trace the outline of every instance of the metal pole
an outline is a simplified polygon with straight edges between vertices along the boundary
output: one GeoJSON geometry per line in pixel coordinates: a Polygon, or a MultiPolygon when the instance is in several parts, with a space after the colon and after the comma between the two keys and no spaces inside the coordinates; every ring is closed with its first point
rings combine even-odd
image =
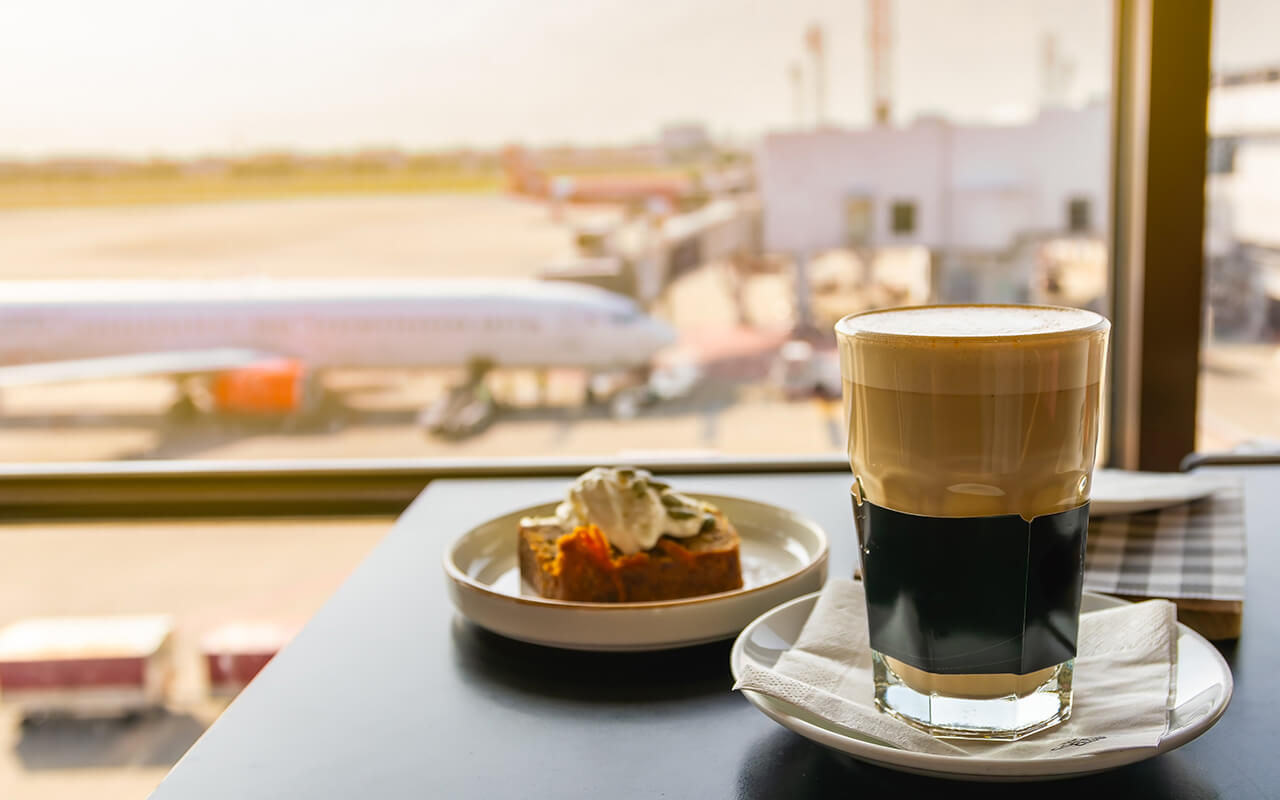
{"type": "Polygon", "coordinates": [[[789,75],[792,91],[793,119],[796,129],[802,128],[804,123],[803,96],[803,78],[802,67],[799,61],[793,61],[789,66],[789,75]]]}
{"type": "Polygon", "coordinates": [[[813,70],[815,114],[815,127],[822,127],[826,121],[825,96],[825,84],[824,33],[820,24],[814,22],[806,33],[806,43],[813,56],[814,65],[813,70]]]}

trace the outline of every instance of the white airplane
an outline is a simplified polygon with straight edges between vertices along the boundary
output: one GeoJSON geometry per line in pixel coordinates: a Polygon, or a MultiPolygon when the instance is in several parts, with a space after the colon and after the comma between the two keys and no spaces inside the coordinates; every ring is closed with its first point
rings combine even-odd
{"type": "Polygon", "coordinates": [[[185,388],[202,387],[201,399],[206,408],[243,413],[289,413],[303,411],[315,401],[318,372],[339,367],[407,368],[489,364],[506,367],[576,367],[594,376],[644,373],[655,352],[674,341],[674,330],[664,322],[647,315],[630,299],[585,285],[517,280],[247,280],[79,281],[17,281],[0,283],[0,366],[0,387],[147,375],[171,375],[185,388]]]}

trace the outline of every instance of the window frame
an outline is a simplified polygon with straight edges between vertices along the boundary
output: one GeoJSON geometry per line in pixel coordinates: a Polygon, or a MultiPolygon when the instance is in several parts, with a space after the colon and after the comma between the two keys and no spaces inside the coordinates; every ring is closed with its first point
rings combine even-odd
{"type": "MultiPolygon", "coordinates": [[[[399,515],[433,479],[537,477],[575,477],[600,462],[586,456],[572,458],[422,459],[334,459],[309,461],[271,460],[209,462],[196,460],[30,464],[0,464],[0,513],[7,522],[42,520],[297,517],[372,515],[399,515]]],[[[826,473],[849,470],[847,459],[839,453],[764,457],[714,456],[682,456],[675,450],[669,457],[631,460],[635,465],[661,474],[826,473]]]]}
{"type": "Polygon", "coordinates": [[[1108,434],[1104,444],[1111,466],[1172,472],[1195,447],[1202,312],[1206,167],[1208,158],[1207,107],[1209,86],[1212,3],[1205,1],[1116,0],[1113,7],[1113,41],[1110,300],[1112,325],[1108,434]],[[1159,280],[1147,280],[1148,265],[1158,265],[1159,280]]]}

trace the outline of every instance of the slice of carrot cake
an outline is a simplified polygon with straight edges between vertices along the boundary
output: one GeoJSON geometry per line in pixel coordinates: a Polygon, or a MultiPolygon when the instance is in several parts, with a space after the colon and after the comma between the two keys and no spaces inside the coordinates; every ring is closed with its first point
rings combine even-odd
{"type": "Polygon", "coordinates": [[[742,587],[738,532],[716,506],[673,491],[643,469],[597,467],[577,478],[553,517],[522,519],[519,525],[519,559],[522,578],[544,598],[590,602],[634,602],[677,599],[726,591],[742,587]]]}

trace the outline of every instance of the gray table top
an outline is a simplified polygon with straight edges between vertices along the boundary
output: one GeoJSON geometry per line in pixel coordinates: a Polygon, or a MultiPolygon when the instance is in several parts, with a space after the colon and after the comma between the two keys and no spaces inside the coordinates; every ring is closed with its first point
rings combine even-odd
{"type": "MultiPolygon", "coordinates": [[[[456,615],[446,595],[440,557],[451,539],[490,517],[556,496],[566,483],[561,479],[439,481],[432,484],[302,632],[251,684],[176,766],[152,796],[157,798],[538,797],[836,797],[866,791],[1026,797],[1026,786],[952,783],[898,773],[842,757],[777,726],[731,691],[727,642],[665,652],[630,654],[561,651],[515,642],[478,628],[456,615]]],[[[1178,751],[1100,775],[1036,786],[1037,797],[1080,796],[1094,791],[1130,797],[1243,798],[1280,797],[1280,594],[1274,573],[1280,566],[1280,468],[1252,467],[1245,474],[1250,550],[1244,634],[1223,648],[1237,683],[1232,705],[1215,728],[1178,751]]],[[[773,475],[712,475],[680,478],[681,488],[749,497],[794,508],[819,522],[832,537],[830,575],[850,575],[856,559],[846,473],[773,475]]]]}

